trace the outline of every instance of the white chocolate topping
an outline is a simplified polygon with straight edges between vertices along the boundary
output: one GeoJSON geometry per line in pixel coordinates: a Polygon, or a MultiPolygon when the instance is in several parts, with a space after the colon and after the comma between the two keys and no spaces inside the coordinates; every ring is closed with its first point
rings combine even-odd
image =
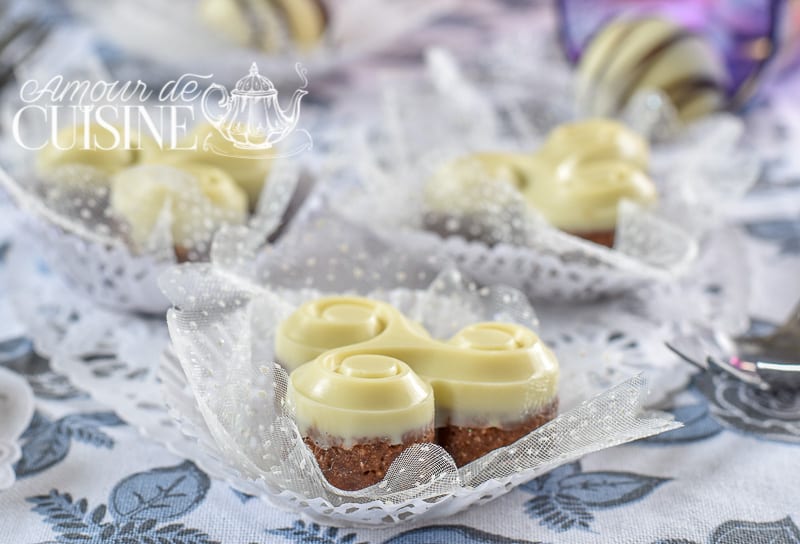
{"type": "Polygon", "coordinates": [[[200,15],[204,22],[237,45],[254,47],[269,52],[274,52],[280,49],[285,42],[286,37],[280,26],[276,10],[269,1],[249,0],[202,0],[199,5],[200,15]]]}
{"type": "Polygon", "coordinates": [[[425,195],[428,208],[434,211],[459,214],[475,213],[483,209],[481,200],[474,197],[475,187],[483,187],[484,192],[498,189],[518,191],[528,203],[557,228],[574,233],[613,231],[616,225],[618,205],[621,199],[628,199],[645,206],[653,205],[657,198],[656,187],[645,172],[649,159],[649,146],[644,139],[618,122],[605,119],[591,119],[562,125],[553,131],[538,151],[532,155],[505,153],[477,153],[445,165],[428,183],[425,195]]]}
{"type": "MultiPolygon", "coordinates": [[[[359,395],[359,399],[337,400],[338,405],[383,406],[380,396],[390,394],[382,389],[381,380],[405,375],[405,365],[432,386],[436,405],[436,425],[441,426],[449,423],[466,426],[500,426],[518,423],[554,400],[557,394],[558,364],[553,354],[532,331],[518,325],[503,323],[478,323],[462,330],[447,342],[432,339],[416,324],[409,321],[398,311],[385,303],[354,297],[330,297],[306,303],[279,326],[275,342],[278,359],[293,369],[289,389],[296,388],[295,377],[302,376],[303,390],[328,391],[330,378],[325,372],[335,372],[343,395],[359,395]],[[351,378],[356,385],[344,387],[341,382],[351,378]],[[365,390],[355,393],[358,388],[376,388],[374,394],[365,390]],[[317,385],[309,385],[315,375],[320,380],[317,385]],[[316,357],[310,362],[301,364],[310,357],[316,357]],[[352,342],[345,339],[361,338],[352,342]]],[[[318,399],[316,407],[305,403],[298,418],[302,430],[310,431],[311,420],[315,430],[346,440],[370,437],[363,428],[342,419],[328,420],[324,403],[318,399]],[[313,418],[312,410],[322,412],[313,418]]],[[[418,418],[396,414],[392,420],[384,421],[382,429],[395,437],[420,427],[418,418]]]]}
{"type": "Polygon", "coordinates": [[[293,40],[301,50],[310,50],[319,43],[325,31],[326,19],[319,0],[277,0],[286,16],[293,40]]]}
{"type": "Polygon", "coordinates": [[[343,360],[337,370],[340,373],[350,377],[361,378],[388,378],[400,374],[402,368],[399,361],[390,357],[378,355],[353,355],[343,360]]]}
{"type": "Polygon", "coordinates": [[[301,366],[292,373],[287,397],[301,432],[312,433],[324,444],[326,436],[340,440],[347,446],[360,439],[386,440],[393,444],[403,443],[403,437],[409,433],[418,433],[433,426],[434,418],[434,398],[431,386],[414,373],[407,364],[391,357],[373,354],[360,354],[338,357],[334,354],[328,354],[301,366]]]}
{"type": "Polygon", "coordinates": [[[288,369],[292,370],[331,349],[367,341],[381,333],[385,329],[386,315],[382,316],[381,309],[368,300],[356,297],[332,297],[320,299],[302,306],[280,325],[276,337],[276,356],[281,364],[288,369]]]}
{"type": "Polygon", "coordinates": [[[185,169],[159,165],[144,165],[120,171],[112,179],[111,207],[115,214],[129,224],[131,240],[140,248],[145,248],[161,215],[167,210],[170,215],[172,237],[175,245],[189,249],[196,248],[208,243],[216,230],[223,224],[243,224],[247,215],[247,201],[245,195],[225,172],[209,166],[193,165],[185,169]]]}
{"type": "Polygon", "coordinates": [[[598,160],[617,159],[643,170],[648,169],[650,149],[647,141],[640,135],[614,120],[602,118],[594,118],[560,125],[551,131],[542,147],[535,154],[535,161],[548,161],[554,163],[583,163],[598,160]]]}
{"type": "Polygon", "coordinates": [[[49,142],[47,146],[40,151],[37,157],[37,169],[44,175],[58,167],[70,164],[78,164],[95,167],[107,174],[111,174],[133,164],[137,159],[137,150],[125,147],[138,147],[135,141],[128,146],[119,132],[115,133],[108,129],[97,124],[90,125],[77,125],[66,127],[59,131],[54,142],[49,142]]]}

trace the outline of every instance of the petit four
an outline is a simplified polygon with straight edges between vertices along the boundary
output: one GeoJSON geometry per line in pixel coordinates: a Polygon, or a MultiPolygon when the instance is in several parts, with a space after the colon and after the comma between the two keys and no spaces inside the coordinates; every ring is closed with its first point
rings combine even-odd
{"type": "Polygon", "coordinates": [[[462,466],[498,448],[512,443],[554,418],[558,407],[558,363],[552,351],[530,330],[521,326],[504,323],[480,323],[465,328],[448,341],[448,345],[455,348],[433,358],[421,358],[411,365],[433,385],[437,412],[437,442],[452,455],[458,466],[462,466]]]}
{"type": "Polygon", "coordinates": [[[327,354],[297,368],[292,374],[287,398],[293,409],[296,422],[307,444],[314,454],[326,478],[332,485],[345,490],[361,489],[380,482],[395,459],[408,447],[416,443],[432,443],[434,439],[434,400],[432,387],[411,370],[407,364],[393,357],[372,353],[341,352],[327,354]]]}
{"type": "Polygon", "coordinates": [[[551,132],[544,144],[534,156],[535,169],[523,191],[526,201],[551,224],[561,230],[610,247],[613,243],[619,202],[624,198],[646,207],[654,204],[657,198],[656,186],[646,173],[649,157],[649,146],[643,138],[620,123],[605,119],[592,119],[562,125],[551,132]]]}
{"type": "Polygon", "coordinates": [[[514,153],[478,153],[445,165],[429,180],[425,190],[426,211],[424,221],[426,227],[446,235],[459,234],[491,244],[500,241],[515,243],[517,232],[495,234],[500,227],[513,228],[511,224],[496,225],[490,218],[479,216],[488,212],[486,201],[491,201],[496,210],[517,215],[525,211],[518,208],[520,200],[534,209],[554,227],[609,247],[613,245],[618,205],[623,198],[649,207],[658,199],[655,185],[646,173],[649,157],[649,147],[644,139],[618,122],[605,119],[591,119],[562,125],[552,131],[542,146],[534,154],[514,153]],[[457,232],[449,232],[441,226],[455,216],[467,227],[457,232]],[[494,226],[490,236],[473,225],[482,223],[494,226]],[[482,187],[483,197],[475,187],[482,187]]]}
{"type": "Polygon", "coordinates": [[[465,328],[448,341],[433,340],[425,330],[388,304],[358,297],[327,297],[304,304],[280,325],[275,338],[276,359],[291,371],[287,397],[301,432],[331,483],[346,481],[362,487],[381,480],[392,461],[409,443],[433,441],[419,407],[413,410],[414,417],[409,416],[413,403],[427,398],[420,383],[431,389],[435,413],[430,425],[436,427],[436,442],[449,452],[460,467],[492,450],[510,444],[555,417],[557,409],[558,364],[554,355],[533,332],[522,326],[503,323],[481,323],[465,328]],[[383,470],[375,470],[374,448],[355,448],[371,444],[381,444],[383,470]],[[402,375],[405,389],[389,389],[402,375]],[[353,384],[340,384],[344,378],[328,374],[346,374],[353,384]],[[347,418],[336,411],[348,407],[347,418]],[[359,471],[370,474],[362,480],[358,477],[359,471]]]}
{"type": "Polygon", "coordinates": [[[141,160],[143,156],[148,156],[153,153],[155,142],[135,135],[135,141],[124,142],[122,133],[97,124],[67,126],[58,132],[54,141],[49,142],[37,155],[37,169],[41,175],[46,176],[58,167],[77,164],[94,167],[108,174],[112,174],[141,160]]]}
{"type": "Polygon", "coordinates": [[[268,52],[275,52],[283,50],[292,45],[302,50],[310,50],[321,41],[327,24],[327,15],[325,7],[321,0],[203,0],[200,4],[200,13],[203,20],[210,26],[240,45],[253,47],[268,52]]]}
{"type": "Polygon", "coordinates": [[[637,92],[645,90],[659,90],[669,98],[681,120],[690,121],[724,107],[726,102],[727,70],[721,57],[704,37],[663,18],[650,17],[646,18],[618,18],[601,28],[591,40],[578,65],[577,80],[577,104],[587,116],[615,116],[623,110],[628,102],[637,92]]]}
{"type": "Polygon", "coordinates": [[[237,148],[229,141],[219,136],[217,130],[209,124],[199,124],[193,128],[179,147],[193,148],[188,150],[166,150],[152,160],[156,162],[180,166],[186,164],[201,164],[213,166],[226,171],[247,195],[250,209],[254,209],[270,170],[272,161],[270,156],[263,151],[251,152],[237,148]]]}
{"type": "Polygon", "coordinates": [[[166,212],[178,260],[186,260],[206,251],[214,232],[224,224],[243,224],[247,217],[247,197],[226,172],[217,168],[199,164],[180,169],[164,165],[142,165],[120,171],[112,177],[110,207],[114,214],[128,227],[127,234],[137,248],[147,248],[155,229],[166,212]]]}
{"type": "Polygon", "coordinates": [[[176,253],[181,261],[204,253],[215,231],[223,224],[243,224],[256,203],[270,168],[270,160],[262,152],[255,158],[248,157],[245,150],[233,149],[233,144],[218,136],[215,129],[209,125],[197,125],[181,144],[186,150],[161,150],[152,138],[133,134],[129,143],[121,140],[122,131],[113,131],[98,124],[69,126],[58,133],[57,139],[42,150],[37,157],[37,165],[44,182],[47,195],[60,195],[64,192],[53,190],[63,187],[79,196],[96,187],[103,190],[102,202],[108,199],[113,216],[126,229],[125,233],[134,246],[141,250],[146,248],[159,220],[168,208],[176,253]],[[212,139],[214,148],[207,145],[212,139]]]}

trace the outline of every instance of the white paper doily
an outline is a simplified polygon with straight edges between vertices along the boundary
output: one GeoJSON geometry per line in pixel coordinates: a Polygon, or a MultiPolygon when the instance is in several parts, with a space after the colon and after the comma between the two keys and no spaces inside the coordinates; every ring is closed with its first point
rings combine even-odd
{"type": "Polygon", "coordinates": [[[0,432],[0,491],[10,488],[16,480],[14,465],[21,457],[21,450],[17,440],[27,427],[34,413],[34,399],[32,391],[24,378],[4,368],[0,368],[0,432]]]}
{"type": "MultiPolygon", "coordinates": [[[[435,476],[430,483],[445,485],[445,490],[433,497],[395,501],[375,500],[360,500],[335,504],[321,497],[310,497],[305,494],[272,486],[266,481],[244,476],[239,469],[229,464],[204,419],[184,375],[179,360],[169,351],[163,361],[160,375],[163,383],[163,394],[182,430],[194,443],[194,452],[200,451],[204,454],[196,457],[196,461],[207,473],[224,480],[237,490],[256,496],[280,508],[297,512],[318,522],[336,526],[387,527],[404,523],[415,523],[444,518],[474,506],[487,503],[507,493],[517,486],[557,467],[598,449],[598,444],[569,444],[565,449],[576,448],[532,470],[523,470],[498,478],[492,478],[487,475],[466,473],[462,470],[435,476]],[[471,476],[476,476],[476,486],[458,484],[471,476]]],[[[644,383],[641,377],[636,377],[609,391],[599,402],[613,400],[615,410],[626,413],[622,419],[639,419],[633,413],[639,412],[644,383]]],[[[679,424],[663,419],[640,416],[644,419],[631,424],[625,437],[613,442],[607,442],[601,447],[607,447],[677,428],[679,424]]],[[[414,462],[427,462],[428,445],[409,447],[390,469],[388,478],[403,470],[400,466],[414,462]]],[[[596,407],[592,401],[561,418],[564,424],[589,420],[596,407]]],[[[511,458],[527,446],[526,454],[533,454],[534,448],[519,441],[511,446],[497,450],[486,456],[495,460],[502,457],[511,458]]],[[[551,442],[543,437],[537,443],[546,450],[551,442]]],[[[603,434],[602,430],[593,434],[595,438],[603,434]]],[[[307,477],[314,478],[313,470],[307,477]]]]}

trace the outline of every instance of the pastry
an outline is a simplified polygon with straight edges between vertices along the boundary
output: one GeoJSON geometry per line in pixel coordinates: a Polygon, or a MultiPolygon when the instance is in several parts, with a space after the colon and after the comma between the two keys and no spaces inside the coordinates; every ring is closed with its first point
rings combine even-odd
{"type": "Polygon", "coordinates": [[[626,198],[644,206],[651,206],[657,198],[655,185],[646,173],[649,157],[649,147],[644,139],[618,122],[605,119],[592,119],[562,125],[551,132],[543,145],[534,154],[514,153],[477,153],[445,165],[426,185],[424,223],[427,228],[448,235],[457,234],[491,244],[499,242],[524,243],[527,235],[518,218],[524,214],[526,205],[534,209],[554,227],[597,243],[611,247],[613,243],[619,202],[626,198]],[[448,222],[456,217],[456,229],[447,229],[448,222]]]}
{"type": "Polygon", "coordinates": [[[389,315],[382,305],[377,305],[373,301],[357,297],[332,297],[319,299],[301,306],[279,325],[275,340],[275,355],[279,364],[290,371],[332,349],[365,342],[384,332],[389,315]]]}
{"type": "MultiPolygon", "coordinates": [[[[215,231],[223,224],[244,224],[249,210],[254,209],[270,167],[270,159],[261,152],[253,159],[223,138],[209,125],[197,125],[180,145],[187,150],[161,150],[154,139],[136,134],[129,136],[129,143],[122,140],[123,131],[116,127],[109,128],[96,124],[69,127],[59,132],[56,139],[41,151],[37,158],[37,166],[46,184],[43,188],[46,198],[63,196],[70,202],[88,195],[104,206],[108,200],[111,210],[133,245],[141,250],[147,248],[157,223],[168,208],[176,254],[180,261],[198,257],[206,252],[215,231]],[[213,150],[206,144],[213,142],[213,150]]],[[[67,209],[69,213],[82,213],[83,204],[74,210],[56,202],[53,209],[67,209]]]]}
{"type": "Polygon", "coordinates": [[[134,164],[155,153],[155,140],[134,134],[129,142],[124,142],[124,132],[118,127],[107,127],[96,124],[76,125],[63,128],[58,132],[54,141],[50,141],[37,155],[37,170],[44,178],[61,166],[78,164],[93,167],[107,174],[111,174],[134,164]]]}
{"type": "MultiPolygon", "coordinates": [[[[329,297],[306,303],[280,324],[276,333],[275,350],[277,360],[291,371],[288,398],[302,433],[330,482],[357,481],[355,474],[362,469],[353,445],[375,443],[377,431],[368,425],[358,428],[359,415],[350,413],[347,418],[329,408],[334,398],[354,410],[356,406],[371,418],[374,411],[386,412],[386,405],[394,396],[387,391],[349,389],[328,377],[321,381],[324,372],[336,372],[348,361],[358,361],[358,372],[375,380],[375,388],[383,382],[374,377],[407,376],[406,364],[410,374],[420,378],[432,389],[435,408],[436,441],[451,454],[459,467],[495,449],[510,444],[556,416],[558,364],[553,354],[532,331],[517,325],[501,323],[481,323],[465,328],[447,342],[434,339],[418,324],[408,319],[388,304],[357,297],[329,297]],[[317,398],[317,422],[296,402],[307,402],[311,394],[329,397],[325,402],[317,398]],[[353,437],[364,439],[348,442],[341,439],[353,437]]],[[[381,423],[394,434],[380,437],[379,444],[392,446],[392,460],[410,443],[433,440],[433,434],[419,432],[422,417],[409,423],[405,414],[381,423]]],[[[374,483],[385,475],[384,469],[377,480],[359,481],[359,485],[374,483]]],[[[372,450],[366,449],[368,459],[373,462],[372,450]]],[[[412,399],[411,392],[405,392],[403,398],[412,399]]],[[[412,398],[421,399],[423,395],[419,391],[412,398]]],[[[376,477],[379,472],[370,468],[370,474],[376,477]]]]}
{"type": "Polygon", "coordinates": [[[216,167],[228,173],[247,195],[250,209],[254,209],[270,170],[272,159],[270,155],[262,150],[250,151],[236,148],[233,143],[221,137],[215,128],[208,124],[197,124],[175,149],[161,150],[153,138],[134,133],[129,136],[129,143],[122,140],[123,131],[117,127],[109,129],[97,124],[68,127],[59,132],[55,142],[51,142],[37,155],[37,168],[44,177],[60,166],[77,164],[94,167],[109,175],[136,164],[151,163],[166,164],[185,169],[194,164],[216,167]]]}
{"type": "Polygon", "coordinates": [[[412,367],[431,382],[434,388],[437,412],[437,442],[452,455],[458,466],[462,466],[500,447],[510,444],[557,416],[558,363],[554,355],[534,333],[525,327],[503,323],[479,323],[463,329],[447,343],[450,347],[446,357],[422,358],[412,367]]]}
{"type": "Polygon", "coordinates": [[[213,126],[206,124],[198,124],[178,147],[193,148],[185,150],[167,150],[151,160],[156,162],[180,166],[188,164],[197,164],[214,166],[228,173],[247,195],[250,210],[255,208],[270,169],[272,161],[271,157],[262,150],[249,151],[236,148],[233,143],[221,137],[213,126]]]}
{"type": "Polygon", "coordinates": [[[345,490],[361,489],[380,482],[395,459],[408,447],[417,443],[432,443],[434,439],[434,399],[431,386],[412,371],[407,364],[393,357],[378,354],[341,352],[326,354],[296,369],[291,375],[287,398],[305,442],[314,454],[325,477],[332,485],[345,490]]]}
{"type": "Polygon", "coordinates": [[[528,203],[556,228],[609,247],[613,246],[619,201],[626,199],[646,207],[654,204],[657,198],[656,186],[646,173],[649,157],[649,146],[644,139],[618,122],[605,119],[593,119],[562,125],[554,130],[534,156],[534,167],[522,191],[528,203]]]}
{"type": "Polygon", "coordinates": [[[226,172],[212,166],[197,164],[177,168],[164,165],[141,165],[118,172],[111,178],[111,211],[128,227],[127,234],[137,248],[147,249],[159,221],[169,221],[171,235],[179,261],[193,259],[207,252],[213,234],[224,224],[243,224],[247,217],[247,197],[226,172]]]}
{"type": "Polygon", "coordinates": [[[327,16],[325,8],[321,0],[202,0],[200,7],[201,17],[208,25],[242,46],[248,46],[268,52],[276,52],[294,46],[302,50],[309,50],[318,45],[322,38],[327,24],[327,16]]]}
{"type": "Polygon", "coordinates": [[[628,101],[639,91],[656,90],[663,92],[670,100],[681,120],[689,121],[725,107],[728,75],[722,58],[704,38],[664,18],[618,18],[601,28],[591,40],[579,63],[577,74],[577,100],[580,109],[588,116],[615,116],[624,109],[628,101]]]}
{"type": "Polygon", "coordinates": [[[423,226],[446,237],[455,235],[492,245],[503,242],[523,246],[527,241],[524,225],[519,219],[527,213],[528,206],[522,197],[521,191],[534,165],[530,155],[496,152],[480,152],[454,160],[438,169],[425,186],[424,196],[425,210],[423,217],[423,226]]]}

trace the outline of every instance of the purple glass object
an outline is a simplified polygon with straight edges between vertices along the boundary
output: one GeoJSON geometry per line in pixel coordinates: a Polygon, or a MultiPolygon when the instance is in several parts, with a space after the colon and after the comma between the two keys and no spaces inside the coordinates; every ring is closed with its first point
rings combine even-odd
{"type": "Polygon", "coordinates": [[[785,8],[785,0],[557,0],[562,44],[570,61],[575,63],[595,33],[599,31],[606,22],[618,16],[646,16],[659,15],[673,20],[685,27],[706,37],[724,57],[730,78],[730,86],[726,91],[733,106],[741,105],[752,93],[758,78],[766,65],[774,56],[778,49],[780,17],[785,8]]]}

